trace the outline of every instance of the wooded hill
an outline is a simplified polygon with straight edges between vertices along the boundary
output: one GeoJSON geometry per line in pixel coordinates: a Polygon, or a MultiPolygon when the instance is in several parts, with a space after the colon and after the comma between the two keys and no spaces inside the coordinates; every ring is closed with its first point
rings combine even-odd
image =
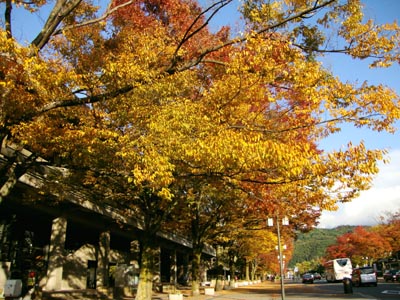
{"type": "Polygon", "coordinates": [[[327,247],[335,243],[337,237],[347,232],[352,231],[357,226],[349,226],[341,226],[331,229],[318,229],[318,228],[306,233],[299,233],[296,240],[294,244],[294,251],[293,256],[289,264],[289,267],[294,267],[298,263],[305,261],[309,261],[317,259],[325,256],[325,251],[327,247]]]}

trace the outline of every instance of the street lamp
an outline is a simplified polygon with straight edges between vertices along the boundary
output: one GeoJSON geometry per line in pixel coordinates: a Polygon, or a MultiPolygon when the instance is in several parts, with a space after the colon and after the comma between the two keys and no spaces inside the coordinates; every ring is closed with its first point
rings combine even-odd
{"type": "MultiPolygon", "coordinates": [[[[277,229],[278,245],[279,259],[280,275],[281,295],[281,300],[285,300],[284,276],[283,271],[284,269],[283,264],[283,260],[281,243],[280,228],[280,224],[279,215],[277,215],[276,218],[277,229]]],[[[284,226],[289,224],[288,218],[286,217],[285,217],[281,219],[282,223],[284,226]]],[[[272,227],[273,225],[273,220],[272,218],[268,218],[268,226],[272,227]]]]}
{"type": "Polygon", "coordinates": [[[369,262],[368,257],[363,257],[364,261],[365,259],[364,266],[368,266],[369,264],[369,262]]]}

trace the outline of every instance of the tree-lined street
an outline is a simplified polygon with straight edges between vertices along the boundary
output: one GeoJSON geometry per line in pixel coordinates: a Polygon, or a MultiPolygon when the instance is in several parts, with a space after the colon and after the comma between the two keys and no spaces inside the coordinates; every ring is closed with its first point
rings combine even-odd
{"type": "MultiPolygon", "coordinates": [[[[294,300],[319,299],[366,299],[389,300],[399,299],[400,291],[400,283],[389,283],[379,282],[378,287],[367,287],[369,286],[353,288],[353,294],[344,294],[343,283],[328,283],[324,280],[317,281],[313,284],[304,284],[297,282],[286,280],[285,285],[286,298],[294,300]]],[[[270,300],[275,299],[281,299],[279,283],[263,282],[262,283],[226,291],[217,292],[215,297],[202,295],[202,299],[218,299],[231,300],[240,299],[249,299],[253,300],[264,299],[270,300]]]]}
{"type": "MultiPolygon", "coordinates": [[[[9,201],[20,178],[29,172],[40,172],[49,167],[54,171],[36,191],[48,205],[66,200],[65,190],[84,191],[96,205],[120,212],[128,219],[134,219],[143,233],[136,236],[140,245],[140,269],[136,300],[151,299],[154,278],[158,273],[158,236],[161,231],[184,236],[190,241],[190,275],[193,295],[200,294],[202,251],[208,245],[224,250],[225,262],[233,276],[239,269],[243,277],[254,277],[276,272],[276,236],[287,246],[285,254],[288,260],[293,249],[291,242],[297,233],[313,230],[323,210],[336,210],[338,204],[349,202],[371,187],[379,162],[386,161],[387,149],[368,148],[364,142],[346,141],[342,146],[327,150],[320,146],[323,140],[349,126],[380,132],[394,133],[400,116],[400,98],[393,89],[383,84],[370,84],[367,79],[343,80],[323,63],[323,57],[332,54],[344,56],[364,63],[371,68],[384,69],[399,63],[400,28],[397,23],[379,24],[364,18],[362,2],[355,0],[277,1],[245,0],[239,9],[244,25],[237,36],[227,25],[214,32],[208,25],[233,0],[219,0],[204,4],[190,0],[120,0],[93,2],[88,0],[24,1],[5,0],[1,2],[4,15],[0,36],[0,90],[1,96],[0,135],[2,162],[0,184],[0,202],[9,201]],[[15,9],[45,16],[40,30],[31,41],[21,41],[13,22],[25,22],[13,17],[15,9]],[[287,216],[290,223],[279,232],[266,226],[267,217],[283,221],[287,216]]],[[[48,274],[58,271],[61,264],[49,267],[48,274]]]]}

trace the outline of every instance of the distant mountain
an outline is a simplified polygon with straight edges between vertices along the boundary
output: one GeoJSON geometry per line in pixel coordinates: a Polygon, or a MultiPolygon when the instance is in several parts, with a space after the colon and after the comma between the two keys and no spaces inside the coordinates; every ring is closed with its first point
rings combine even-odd
{"type": "Polygon", "coordinates": [[[341,226],[331,229],[318,229],[318,228],[306,233],[299,233],[296,240],[294,244],[294,251],[293,256],[289,264],[289,267],[294,267],[298,263],[305,261],[310,261],[325,256],[325,251],[327,247],[331,245],[336,243],[336,238],[341,235],[348,232],[353,230],[356,226],[341,226]]]}

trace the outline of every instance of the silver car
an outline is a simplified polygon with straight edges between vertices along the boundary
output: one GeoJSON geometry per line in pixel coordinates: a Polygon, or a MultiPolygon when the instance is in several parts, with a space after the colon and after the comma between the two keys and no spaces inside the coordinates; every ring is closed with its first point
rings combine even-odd
{"type": "Polygon", "coordinates": [[[362,267],[353,269],[352,278],[353,285],[355,286],[370,285],[377,286],[377,276],[375,270],[371,267],[367,266],[369,267],[362,267]]]}

